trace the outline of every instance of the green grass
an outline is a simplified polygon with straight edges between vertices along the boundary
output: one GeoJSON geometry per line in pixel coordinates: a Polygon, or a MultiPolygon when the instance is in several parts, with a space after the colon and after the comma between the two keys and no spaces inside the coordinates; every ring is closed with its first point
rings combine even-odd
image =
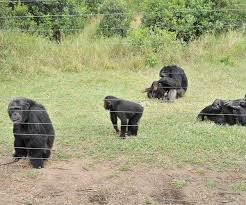
{"type": "Polygon", "coordinates": [[[210,179],[210,181],[208,178],[206,185],[207,188],[210,189],[214,189],[216,186],[216,182],[215,181],[210,179]]]}
{"type": "Polygon", "coordinates": [[[39,170],[31,169],[33,170],[28,170],[25,174],[26,177],[34,179],[38,177],[40,173],[39,170]]]}
{"type": "Polygon", "coordinates": [[[232,189],[237,192],[246,192],[246,183],[244,180],[243,182],[237,183],[232,186],[232,189]]]}
{"type": "Polygon", "coordinates": [[[178,179],[174,179],[173,181],[172,179],[171,186],[178,189],[184,188],[182,187],[186,186],[187,182],[184,180],[178,179]]]}
{"type": "Polygon", "coordinates": [[[0,121],[0,154],[11,156],[13,144],[12,125],[7,115],[7,106],[13,96],[25,96],[31,98],[45,105],[48,110],[56,131],[55,151],[53,153],[53,158],[59,160],[74,158],[92,157],[98,160],[122,160],[126,163],[147,163],[167,167],[189,163],[221,168],[241,167],[245,170],[246,141],[245,134],[246,128],[239,126],[217,126],[212,123],[200,122],[196,120],[197,113],[216,98],[229,99],[240,98],[246,94],[245,85],[246,67],[244,39],[240,33],[233,32],[220,38],[211,36],[206,37],[181,50],[167,53],[168,59],[162,59],[160,64],[150,69],[145,65],[139,70],[145,57],[138,54],[134,55],[128,47],[123,45],[121,39],[98,39],[87,41],[82,38],[85,34],[69,39],[62,45],[56,45],[44,39],[26,36],[21,34],[17,36],[13,34],[8,35],[0,34],[0,47],[5,48],[0,54],[0,82],[0,106],[1,110],[0,121]],[[189,87],[185,97],[177,100],[174,104],[167,104],[148,99],[141,91],[150,85],[152,81],[157,79],[160,66],[171,62],[180,64],[185,70],[189,79],[189,87]],[[123,140],[119,139],[114,132],[107,112],[103,109],[103,98],[107,95],[112,95],[137,102],[143,105],[145,109],[140,125],[139,137],[130,138],[123,140]],[[15,42],[11,43],[15,37],[15,42]]]}

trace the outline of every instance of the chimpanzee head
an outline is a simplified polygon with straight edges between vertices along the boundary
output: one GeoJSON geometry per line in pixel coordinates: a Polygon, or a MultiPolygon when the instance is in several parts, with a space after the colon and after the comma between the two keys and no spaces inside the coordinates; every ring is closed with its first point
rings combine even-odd
{"type": "Polygon", "coordinates": [[[212,104],[212,109],[215,111],[220,111],[222,108],[224,104],[224,101],[220,99],[216,99],[212,104]]]}
{"type": "Polygon", "coordinates": [[[115,101],[119,98],[117,98],[113,96],[106,96],[104,99],[104,107],[106,110],[110,110],[114,108],[113,107],[114,101],[115,101]]]}
{"type": "Polygon", "coordinates": [[[158,82],[160,81],[154,81],[151,86],[152,87],[152,91],[157,91],[159,87],[160,88],[161,87],[161,83],[158,82]]]}
{"type": "Polygon", "coordinates": [[[241,100],[240,102],[240,106],[244,108],[246,108],[246,100],[241,100]]]}
{"type": "Polygon", "coordinates": [[[22,123],[28,121],[28,120],[30,105],[29,99],[21,97],[20,97],[13,99],[9,104],[8,109],[8,113],[10,118],[12,122],[18,124],[18,123],[22,123]]]}

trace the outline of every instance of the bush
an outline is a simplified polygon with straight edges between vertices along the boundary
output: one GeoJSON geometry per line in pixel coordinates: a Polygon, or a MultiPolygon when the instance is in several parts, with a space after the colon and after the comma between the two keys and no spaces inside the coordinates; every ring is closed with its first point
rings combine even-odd
{"type": "Polygon", "coordinates": [[[143,26],[150,28],[156,28],[156,27],[170,31],[176,33],[177,38],[181,40],[186,42],[194,39],[209,31],[213,31],[217,33],[226,31],[230,29],[240,28],[244,21],[246,16],[245,12],[239,4],[235,4],[236,0],[222,0],[218,1],[212,0],[188,0],[172,0],[168,1],[158,0],[145,0],[145,12],[143,18],[143,26]]]}
{"type": "Polygon", "coordinates": [[[85,4],[89,12],[94,13],[99,13],[99,9],[100,5],[105,1],[103,0],[84,0],[85,2],[85,4]]]}
{"type": "Polygon", "coordinates": [[[129,41],[131,46],[137,51],[137,50],[142,51],[152,49],[150,50],[156,53],[168,46],[172,44],[176,44],[176,34],[173,32],[171,32],[157,28],[154,30],[147,28],[138,28],[140,29],[135,29],[130,32],[129,35],[129,41]]]}
{"type": "Polygon", "coordinates": [[[70,0],[72,1],[64,0],[59,0],[57,1],[44,1],[20,2],[12,2],[9,4],[11,8],[10,10],[7,4],[1,11],[5,11],[5,16],[12,17],[12,18],[5,19],[5,23],[4,28],[13,29],[20,29],[24,31],[41,34],[47,36],[51,38],[53,37],[53,31],[56,29],[63,30],[64,33],[70,33],[82,28],[83,28],[87,17],[80,14],[87,13],[86,7],[83,1],[77,0],[70,0]],[[67,15],[79,15],[75,17],[70,17],[67,15]],[[24,16],[21,18],[15,18],[18,16],[24,16]]]}
{"type": "Polygon", "coordinates": [[[118,1],[112,0],[105,0],[100,9],[100,13],[104,14],[99,25],[98,32],[102,35],[108,37],[116,35],[118,35],[122,37],[125,37],[130,26],[131,17],[130,13],[127,13],[127,4],[122,0],[116,0],[118,1]]]}

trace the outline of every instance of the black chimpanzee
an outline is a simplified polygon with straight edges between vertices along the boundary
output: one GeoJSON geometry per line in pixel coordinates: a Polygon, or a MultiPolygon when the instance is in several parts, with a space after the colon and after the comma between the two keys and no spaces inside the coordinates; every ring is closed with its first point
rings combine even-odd
{"type": "Polygon", "coordinates": [[[217,124],[226,124],[233,125],[237,123],[244,125],[246,124],[246,119],[245,112],[246,104],[245,97],[244,99],[230,100],[225,100],[217,99],[210,105],[204,108],[198,115],[198,119],[202,120],[202,121],[206,118],[211,121],[215,122],[217,124]]]}
{"type": "Polygon", "coordinates": [[[13,133],[15,138],[14,143],[15,153],[12,155],[17,162],[20,158],[29,156],[31,164],[34,168],[44,168],[44,160],[49,158],[51,153],[51,149],[53,145],[55,136],[55,132],[48,114],[44,106],[30,99],[22,97],[17,97],[10,102],[8,108],[8,113],[10,118],[13,123],[13,133]]]}
{"type": "Polygon", "coordinates": [[[160,71],[159,75],[161,78],[159,81],[164,89],[167,90],[167,95],[166,100],[173,102],[176,98],[183,97],[188,87],[188,80],[184,70],[176,65],[167,65],[169,66],[164,66],[160,71]]]}
{"type": "Polygon", "coordinates": [[[246,98],[245,98],[241,100],[236,102],[236,103],[230,100],[230,101],[225,102],[225,106],[229,109],[230,109],[232,113],[233,113],[235,117],[236,116],[237,123],[241,125],[246,126],[246,98]]]}
{"type": "Polygon", "coordinates": [[[197,117],[199,119],[202,121],[205,121],[203,120],[207,119],[216,123],[217,124],[225,124],[225,118],[223,114],[222,113],[221,105],[220,105],[222,102],[222,100],[218,99],[216,99],[212,104],[207,106],[203,109],[200,112],[197,117]]]}
{"type": "Polygon", "coordinates": [[[138,130],[138,123],[143,114],[144,108],[140,105],[136,103],[118,98],[113,96],[106,96],[104,99],[104,107],[106,110],[110,110],[110,116],[113,126],[117,133],[119,133],[119,131],[117,123],[117,116],[121,121],[121,128],[120,137],[125,138],[126,131],[127,129],[127,135],[135,135],[136,137],[138,130]]]}

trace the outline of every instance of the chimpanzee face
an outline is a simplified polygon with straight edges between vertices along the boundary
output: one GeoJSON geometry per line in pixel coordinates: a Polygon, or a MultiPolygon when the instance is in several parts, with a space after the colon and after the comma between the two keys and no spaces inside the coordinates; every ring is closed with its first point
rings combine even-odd
{"type": "Polygon", "coordinates": [[[152,84],[152,91],[156,91],[159,90],[157,89],[161,87],[161,83],[157,82],[159,81],[154,81],[152,84]]]}
{"type": "Polygon", "coordinates": [[[212,107],[212,109],[217,111],[221,110],[223,103],[223,101],[219,99],[217,99],[213,102],[212,107]]]}
{"type": "Polygon", "coordinates": [[[244,108],[246,108],[246,100],[241,100],[240,102],[240,106],[244,108]]]}
{"type": "Polygon", "coordinates": [[[29,110],[30,106],[28,102],[24,101],[26,100],[21,98],[17,98],[10,102],[8,109],[8,113],[10,118],[13,123],[22,123],[28,120],[29,110]]]}

